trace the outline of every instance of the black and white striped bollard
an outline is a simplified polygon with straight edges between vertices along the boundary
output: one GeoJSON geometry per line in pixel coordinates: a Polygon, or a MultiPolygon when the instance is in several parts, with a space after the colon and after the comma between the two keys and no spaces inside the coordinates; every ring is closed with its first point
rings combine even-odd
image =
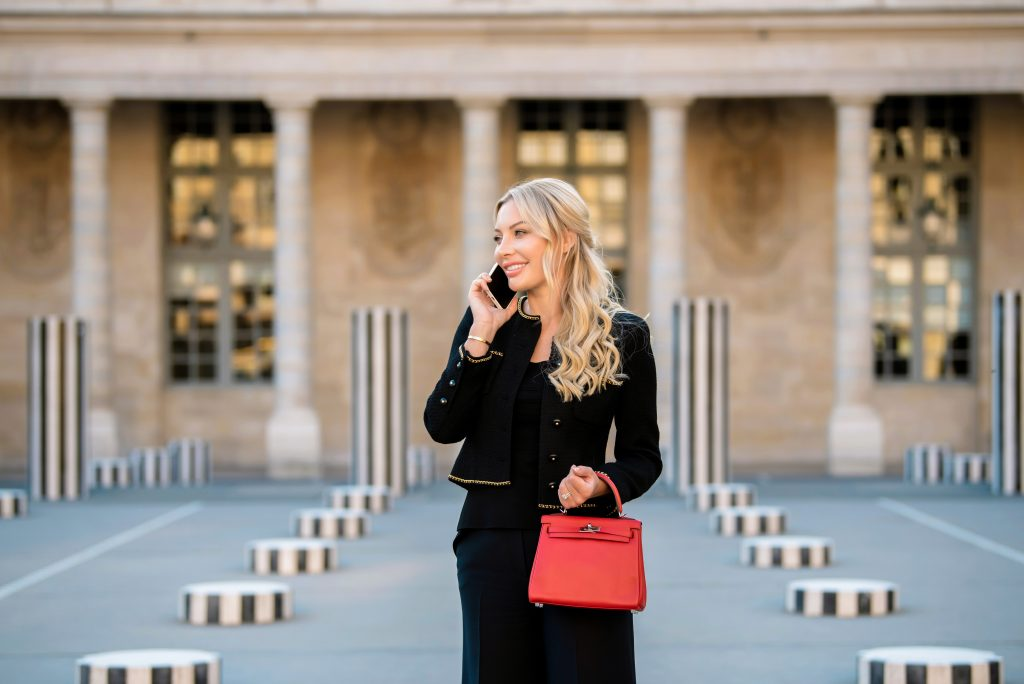
{"type": "Polygon", "coordinates": [[[351,377],[352,399],[352,448],[354,479],[356,483],[390,487],[393,496],[402,496],[406,488],[406,451],[408,443],[408,354],[408,312],[397,308],[371,307],[357,309],[352,312],[352,370],[351,377]]]}
{"type": "Polygon", "coordinates": [[[290,619],[293,614],[291,589],[286,583],[268,581],[196,582],[180,589],[179,600],[179,617],[183,622],[193,625],[209,625],[232,626],[246,624],[267,624],[290,619]]]}
{"type": "Polygon", "coordinates": [[[296,511],[292,515],[292,527],[295,535],[302,538],[328,538],[357,539],[365,536],[369,533],[370,521],[368,514],[362,511],[355,511],[343,509],[323,508],[313,508],[296,511]]]}
{"type": "Polygon", "coordinates": [[[785,533],[786,523],[786,513],[783,508],[772,506],[753,506],[737,508],[720,508],[712,509],[710,513],[710,530],[722,536],[740,536],[777,535],[785,533]]]}
{"type": "Polygon", "coordinates": [[[24,490],[16,489],[0,489],[0,519],[8,519],[25,516],[28,511],[28,499],[27,494],[24,490]]]}
{"type": "Polygon", "coordinates": [[[431,484],[435,479],[435,452],[431,447],[423,445],[411,445],[408,450],[407,459],[407,481],[410,489],[431,484]]]}
{"type": "Polygon", "coordinates": [[[992,489],[995,494],[1018,496],[1024,494],[1024,290],[1004,290],[994,293],[992,303],[992,382],[991,423],[993,467],[992,472],[992,489]]]}
{"type": "Polygon", "coordinates": [[[767,536],[745,539],[741,541],[740,560],[743,565],[761,568],[818,568],[830,565],[834,556],[834,542],[831,538],[798,536],[767,536]]]}
{"type": "Polygon", "coordinates": [[[376,514],[387,512],[391,507],[390,491],[387,487],[364,485],[343,485],[330,488],[324,496],[326,506],[331,508],[346,509],[357,511],[365,511],[376,514]]]}
{"type": "Polygon", "coordinates": [[[165,684],[221,684],[221,655],[212,652],[191,650],[152,649],[148,650],[130,650],[90,654],[78,659],[76,666],[76,684],[165,684]]]}
{"type": "Polygon", "coordinates": [[[29,320],[29,383],[28,440],[30,493],[33,500],[75,500],[87,496],[86,449],[87,394],[86,324],[83,318],[48,316],[29,320]]]}
{"type": "Polygon", "coordinates": [[[953,453],[949,445],[932,443],[917,443],[907,449],[904,456],[904,480],[917,484],[939,484],[943,482],[943,466],[945,458],[953,453]]]}
{"type": "Polygon", "coordinates": [[[209,484],[212,479],[212,465],[209,442],[201,439],[186,438],[171,441],[167,447],[171,462],[171,480],[176,483],[187,486],[209,484]]]}
{"type": "Polygon", "coordinates": [[[89,459],[88,466],[91,489],[108,489],[117,488],[121,489],[131,487],[133,483],[131,463],[128,458],[120,457],[89,459]]]}
{"type": "Polygon", "coordinates": [[[983,453],[958,453],[947,456],[943,470],[945,481],[950,484],[980,484],[990,482],[991,464],[991,455],[983,453]]]}
{"type": "Polygon", "coordinates": [[[166,449],[162,447],[148,447],[131,450],[129,457],[131,463],[133,480],[137,485],[149,488],[169,486],[172,481],[171,459],[166,449]]]}
{"type": "Polygon", "coordinates": [[[881,616],[893,613],[898,609],[898,586],[891,582],[861,579],[836,579],[831,578],[798,580],[788,583],[786,597],[786,608],[788,612],[810,617],[829,616],[847,618],[870,616],[881,616]]]}
{"type": "Polygon", "coordinates": [[[331,571],[337,568],[337,547],[335,543],[318,539],[304,539],[283,538],[256,540],[248,543],[245,550],[247,569],[257,575],[275,574],[280,575],[319,574],[331,571]]]}
{"type": "Polygon", "coordinates": [[[673,355],[671,398],[672,457],[666,467],[668,477],[674,483],[677,494],[685,494],[691,486],[726,482],[730,478],[728,436],[728,390],[729,306],[725,300],[717,298],[683,298],[673,303],[672,343],[673,355]]]}
{"type": "Polygon", "coordinates": [[[754,504],[756,496],[755,488],[751,485],[738,483],[724,483],[720,484],[696,485],[690,488],[686,495],[687,507],[691,510],[705,512],[715,508],[729,507],[734,508],[750,507],[754,504]]]}
{"type": "Polygon", "coordinates": [[[920,646],[869,649],[858,652],[858,684],[1004,684],[1003,659],[995,653],[970,649],[920,646]]]}

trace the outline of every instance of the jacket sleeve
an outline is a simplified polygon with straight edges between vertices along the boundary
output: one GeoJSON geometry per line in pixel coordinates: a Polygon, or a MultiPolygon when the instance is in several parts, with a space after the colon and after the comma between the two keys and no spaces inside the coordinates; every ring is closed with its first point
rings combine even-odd
{"type": "Polygon", "coordinates": [[[470,426],[477,420],[482,395],[492,366],[493,353],[489,351],[484,357],[474,358],[465,353],[463,346],[473,321],[472,311],[468,308],[453,338],[447,364],[432,393],[428,396],[424,412],[424,424],[431,438],[440,443],[454,443],[466,438],[470,426]]]}
{"type": "Polygon", "coordinates": [[[628,377],[621,387],[615,411],[616,435],[614,449],[615,461],[604,464],[604,471],[615,483],[623,502],[637,498],[652,486],[662,471],[657,414],[657,383],[655,363],[648,325],[642,318],[630,314],[630,320],[620,333],[622,339],[623,371],[628,377]]]}

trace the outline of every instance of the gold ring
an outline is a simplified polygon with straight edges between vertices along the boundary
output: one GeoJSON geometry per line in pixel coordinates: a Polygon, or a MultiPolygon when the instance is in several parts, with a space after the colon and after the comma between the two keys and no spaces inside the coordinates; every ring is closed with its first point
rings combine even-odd
{"type": "Polygon", "coordinates": [[[560,494],[562,500],[565,500],[569,498],[570,494],[567,492],[560,494]]]}

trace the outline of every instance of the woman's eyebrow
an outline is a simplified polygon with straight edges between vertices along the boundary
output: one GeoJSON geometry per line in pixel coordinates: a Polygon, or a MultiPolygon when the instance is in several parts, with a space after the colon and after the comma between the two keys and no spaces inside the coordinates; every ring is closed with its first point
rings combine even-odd
{"type": "MultiPolygon", "coordinates": [[[[522,225],[520,224],[525,225],[525,221],[521,220],[522,221],[517,222],[511,226],[508,227],[508,230],[514,229],[517,226],[522,225]]],[[[495,227],[493,232],[500,232],[501,229],[499,227],[495,227]]]]}

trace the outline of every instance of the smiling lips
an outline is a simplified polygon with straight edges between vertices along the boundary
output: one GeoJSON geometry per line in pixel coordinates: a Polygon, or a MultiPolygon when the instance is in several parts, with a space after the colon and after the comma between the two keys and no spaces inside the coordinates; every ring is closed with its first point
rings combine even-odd
{"type": "Polygon", "coordinates": [[[503,268],[508,276],[512,276],[518,273],[525,267],[526,263],[524,262],[514,262],[516,263],[508,264],[504,265],[503,268]]]}

